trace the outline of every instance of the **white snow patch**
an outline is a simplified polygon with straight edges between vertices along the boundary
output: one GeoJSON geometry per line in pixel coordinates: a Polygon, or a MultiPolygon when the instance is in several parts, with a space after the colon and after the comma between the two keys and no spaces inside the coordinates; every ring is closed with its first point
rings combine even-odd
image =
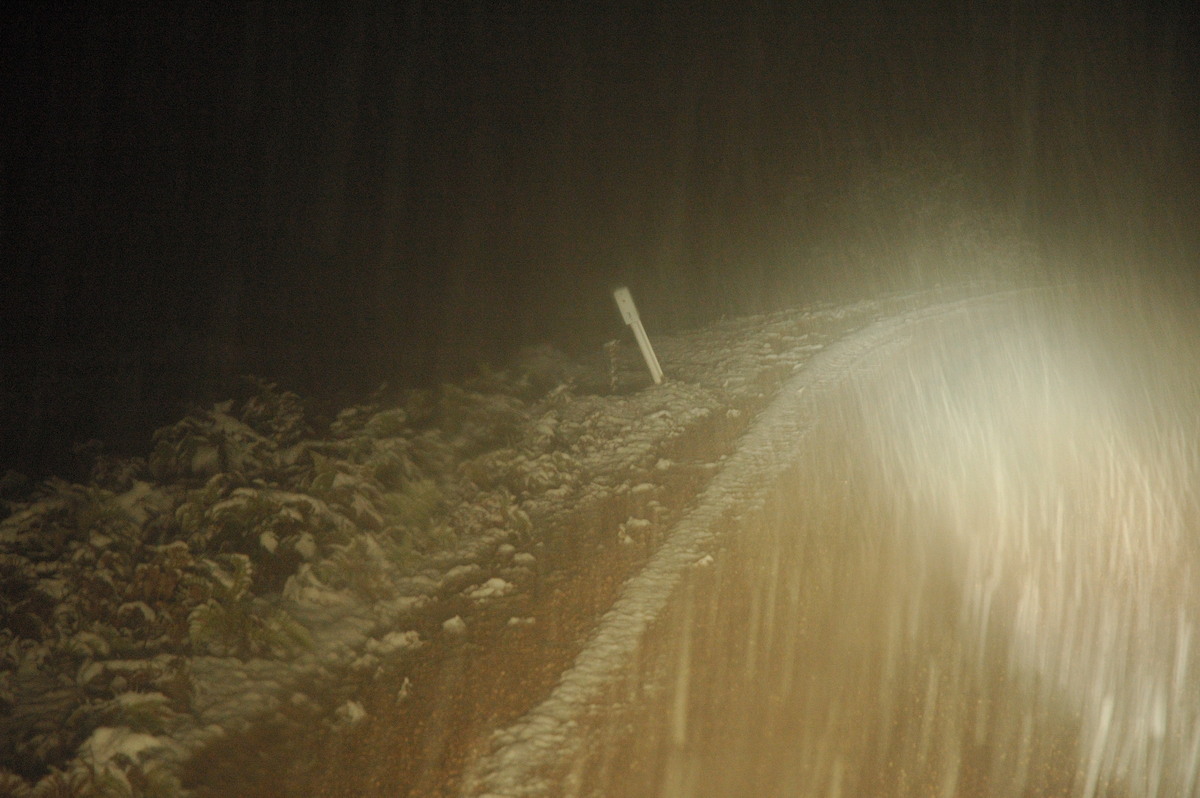
{"type": "Polygon", "coordinates": [[[117,612],[118,617],[124,616],[127,612],[140,614],[145,622],[150,623],[154,622],[157,617],[157,613],[148,605],[142,601],[135,601],[133,602],[126,602],[120,605],[117,612]]]}
{"type": "Polygon", "coordinates": [[[377,640],[373,639],[367,642],[366,649],[368,653],[380,656],[386,656],[402,650],[412,650],[420,647],[424,644],[418,632],[414,630],[400,632],[392,632],[377,640]]]}
{"type": "Polygon", "coordinates": [[[368,653],[357,658],[351,663],[350,668],[354,671],[361,673],[377,670],[381,663],[380,658],[374,654],[368,653]]]}
{"type": "Polygon", "coordinates": [[[478,564],[471,563],[462,565],[456,566],[445,572],[442,581],[445,582],[472,577],[481,572],[482,570],[478,564]]]}
{"type": "Polygon", "coordinates": [[[513,585],[501,578],[494,577],[469,592],[468,597],[474,599],[484,599],[497,597],[506,595],[514,589],[513,585]]]}
{"type": "Polygon", "coordinates": [[[68,594],[70,587],[65,579],[59,578],[44,578],[38,580],[38,586],[41,591],[59,601],[64,600],[68,594]]]}
{"type": "Polygon", "coordinates": [[[424,595],[405,595],[391,599],[378,602],[373,607],[375,618],[382,622],[388,622],[402,615],[419,609],[429,602],[429,598],[424,595]]]}
{"type": "Polygon", "coordinates": [[[312,534],[308,532],[303,532],[299,537],[294,545],[296,552],[306,560],[312,560],[318,552],[317,544],[312,534]]]}
{"type": "Polygon", "coordinates": [[[319,706],[314,700],[304,693],[300,692],[296,692],[291,697],[288,702],[291,706],[307,710],[311,710],[319,706]]]}
{"type": "Polygon", "coordinates": [[[329,607],[347,605],[353,602],[352,596],[346,591],[336,590],[329,587],[317,577],[309,563],[302,563],[295,574],[288,578],[284,586],[283,597],[295,603],[329,607]]]}
{"type": "Polygon", "coordinates": [[[351,700],[340,706],[335,712],[335,717],[338,725],[345,726],[352,726],[360,722],[367,717],[367,713],[361,703],[351,700]]]}
{"type": "Polygon", "coordinates": [[[105,672],[105,667],[104,663],[89,659],[85,661],[79,670],[76,679],[76,684],[81,687],[85,687],[105,672]]]}
{"type": "Polygon", "coordinates": [[[100,769],[119,756],[124,757],[133,762],[139,762],[146,753],[159,749],[173,747],[169,741],[151,735],[135,732],[125,727],[100,727],[95,730],[79,749],[81,760],[100,769]]]}
{"type": "Polygon", "coordinates": [[[169,700],[164,694],[157,692],[142,693],[138,692],[125,692],[116,696],[115,700],[117,704],[127,709],[159,706],[165,708],[169,705],[169,700]]]}

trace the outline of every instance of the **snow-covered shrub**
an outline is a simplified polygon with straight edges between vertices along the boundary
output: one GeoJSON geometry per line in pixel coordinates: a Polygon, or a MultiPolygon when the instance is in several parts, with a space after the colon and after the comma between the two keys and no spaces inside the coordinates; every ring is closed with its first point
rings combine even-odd
{"type": "MultiPolygon", "coordinates": [[[[404,411],[369,407],[346,410],[331,427],[339,437],[331,441],[299,441],[282,453],[273,448],[276,442],[265,439],[251,448],[260,453],[277,452],[277,463],[287,462],[287,467],[274,469],[281,482],[237,472],[215,473],[203,486],[189,491],[174,512],[174,526],[169,535],[186,540],[193,550],[244,554],[253,561],[253,594],[279,590],[304,562],[314,562],[334,551],[342,551],[361,531],[386,531],[386,538],[402,546],[412,542],[406,539],[426,531],[444,503],[442,490],[417,467],[410,456],[411,441],[404,411]]],[[[186,436],[173,438],[181,451],[189,451],[186,436]]]]}
{"type": "Polygon", "coordinates": [[[104,453],[105,444],[96,438],[73,445],[73,451],[81,466],[86,468],[89,484],[120,493],[127,491],[133,487],[138,480],[145,479],[148,475],[145,459],[138,457],[122,457],[104,453]]]}
{"type": "Polygon", "coordinates": [[[357,488],[379,509],[380,497],[386,492],[406,489],[407,485],[426,479],[431,474],[444,473],[454,456],[439,431],[415,432],[407,426],[408,412],[402,409],[380,411],[373,407],[346,410],[330,428],[338,437],[333,444],[322,449],[325,459],[313,452],[313,490],[324,496],[330,490],[357,488]]]}
{"type": "Polygon", "coordinates": [[[89,545],[80,545],[58,573],[58,584],[71,587],[62,591],[55,612],[52,638],[58,650],[85,658],[110,654],[140,656],[159,651],[182,652],[187,646],[188,618],[191,609],[210,595],[209,577],[184,543],[177,542],[162,546],[148,546],[131,553],[109,547],[102,549],[89,545]]]}
{"type": "Polygon", "coordinates": [[[415,533],[428,529],[444,503],[444,495],[437,483],[430,479],[422,479],[406,483],[398,490],[384,494],[381,498],[381,508],[388,525],[394,528],[398,526],[415,533]]]}
{"type": "Polygon", "coordinates": [[[35,798],[126,798],[131,794],[119,776],[106,770],[97,771],[93,768],[74,768],[69,771],[55,770],[39,781],[29,794],[35,798]]]}
{"type": "Polygon", "coordinates": [[[427,389],[414,389],[405,392],[402,403],[410,423],[415,429],[424,427],[429,424],[433,423],[437,413],[437,396],[435,392],[427,389]]]}
{"type": "Polygon", "coordinates": [[[215,404],[209,410],[197,409],[175,424],[156,431],[154,450],[149,459],[150,472],[160,480],[207,478],[219,473],[237,472],[249,477],[278,478],[291,464],[284,450],[297,444],[311,431],[305,420],[303,406],[297,394],[277,389],[277,385],[252,377],[247,377],[255,391],[239,404],[231,400],[215,404]]]}
{"type": "Polygon", "coordinates": [[[394,488],[406,480],[418,478],[421,472],[412,457],[412,439],[414,434],[408,425],[408,412],[400,408],[379,411],[376,406],[358,406],[343,411],[331,426],[336,442],[335,446],[326,447],[325,453],[367,468],[365,475],[378,480],[385,486],[394,488]]]}
{"type": "Polygon", "coordinates": [[[524,347],[517,355],[515,370],[519,376],[516,381],[517,386],[527,387],[532,396],[540,396],[573,383],[582,376],[580,365],[560,350],[549,344],[524,347]]]}
{"type": "MultiPolygon", "coordinates": [[[[527,445],[538,451],[547,452],[557,448],[560,443],[561,426],[558,411],[551,409],[532,421],[529,429],[531,434],[527,445]]],[[[552,393],[555,401],[566,394],[556,391],[552,393]]]]}
{"type": "Polygon", "coordinates": [[[360,461],[371,478],[378,481],[382,488],[397,488],[410,481],[420,478],[421,472],[411,455],[411,444],[407,439],[401,438],[376,439],[369,450],[364,453],[360,461]]]}
{"type": "Polygon", "coordinates": [[[408,455],[420,475],[445,475],[453,472],[460,458],[440,430],[426,430],[409,440],[408,455]]]}
{"type": "Polygon", "coordinates": [[[462,455],[469,456],[497,447],[509,445],[517,440],[526,415],[525,406],[517,397],[499,394],[482,394],[466,390],[453,385],[446,385],[442,388],[439,404],[439,425],[453,445],[462,455]]]}
{"type": "Polygon", "coordinates": [[[403,545],[369,533],[365,533],[355,537],[348,543],[338,546],[331,556],[313,566],[313,574],[329,589],[349,592],[368,601],[378,601],[393,598],[396,593],[396,564],[404,559],[405,551],[403,545]]]}
{"type": "Polygon", "coordinates": [[[357,531],[354,520],[321,499],[303,492],[283,490],[262,484],[242,485],[226,475],[216,475],[202,488],[190,492],[174,513],[178,533],[194,550],[228,553],[239,553],[251,557],[257,570],[255,592],[278,590],[302,561],[310,559],[322,548],[347,539],[357,531]]]}
{"type": "Polygon", "coordinates": [[[78,486],[73,492],[75,500],[69,507],[68,512],[71,522],[62,525],[72,527],[77,537],[93,540],[102,546],[105,540],[135,545],[141,542],[141,525],[128,506],[118,501],[115,494],[105,489],[91,486],[78,486]]]}
{"type": "Polygon", "coordinates": [[[519,539],[526,539],[532,531],[532,524],[529,517],[509,491],[501,489],[479,493],[473,497],[471,502],[462,504],[449,513],[439,527],[455,532],[468,533],[476,533],[488,530],[506,530],[519,539]]]}
{"type": "Polygon", "coordinates": [[[158,735],[166,732],[172,719],[176,714],[168,697],[162,693],[129,691],[118,694],[95,709],[96,726],[127,728],[135,732],[158,735]]]}
{"type": "Polygon", "coordinates": [[[17,554],[0,554],[0,627],[18,637],[40,637],[39,631],[47,625],[53,606],[53,597],[46,595],[39,589],[36,569],[30,560],[17,554]]]}
{"type": "Polygon", "coordinates": [[[365,428],[369,422],[380,410],[378,404],[361,404],[342,409],[337,415],[336,419],[330,424],[330,433],[337,439],[348,439],[366,437],[365,428]]]}
{"type": "Polygon", "coordinates": [[[0,546],[22,553],[37,561],[54,559],[63,555],[72,541],[87,541],[94,537],[105,543],[114,540],[132,542],[140,538],[141,525],[128,504],[117,500],[117,494],[99,487],[77,484],[53,478],[43,484],[32,501],[18,505],[18,509],[0,524],[0,546]]]}
{"type": "Polygon", "coordinates": [[[375,438],[393,438],[405,436],[411,432],[408,423],[408,413],[402,408],[394,408],[376,413],[369,418],[363,428],[364,433],[375,438]]]}
{"type": "Polygon", "coordinates": [[[337,418],[330,425],[330,432],[336,439],[348,439],[362,437],[381,438],[411,436],[416,426],[423,425],[429,421],[434,409],[432,395],[427,391],[409,391],[402,405],[383,407],[378,403],[360,404],[343,409],[337,414],[337,418]]]}
{"type": "Polygon", "coordinates": [[[33,787],[22,777],[8,769],[0,766],[0,794],[12,798],[30,798],[33,794],[33,787]]]}
{"type": "Polygon", "coordinates": [[[504,489],[518,496],[528,496],[566,485],[574,484],[577,479],[574,473],[575,465],[570,455],[557,451],[538,454],[527,450],[505,448],[486,453],[463,464],[459,472],[482,490],[504,489]]]}
{"type": "Polygon", "coordinates": [[[414,461],[414,452],[427,463],[450,459],[449,448],[427,433],[413,437],[406,424],[407,413],[402,410],[375,412],[372,407],[370,413],[345,413],[334,425],[343,437],[336,447],[327,447],[324,454],[310,450],[309,457],[312,465],[303,489],[327,502],[363,529],[386,530],[399,540],[428,528],[445,503],[444,490],[414,461]]]}
{"type": "Polygon", "coordinates": [[[102,454],[97,455],[90,471],[90,483],[115,492],[124,492],[133,488],[138,481],[148,476],[146,459],[139,457],[118,457],[102,454]]]}
{"type": "Polygon", "coordinates": [[[514,448],[503,448],[486,452],[462,463],[459,467],[459,475],[468,480],[477,487],[483,490],[492,490],[501,486],[516,466],[516,461],[523,455],[514,448]]]}
{"type": "Polygon", "coordinates": [[[155,762],[142,762],[145,752],[159,746],[155,738],[120,728],[105,728],[95,730],[102,742],[95,745],[89,739],[88,746],[104,749],[64,769],[55,768],[26,793],[14,793],[32,798],[177,798],[184,793],[178,779],[168,766],[155,762]]]}
{"type": "Polygon", "coordinates": [[[14,780],[45,775],[36,795],[172,795],[179,785],[142,770],[138,758],[80,760],[76,755],[104,730],[122,730],[143,743],[175,726],[177,713],[190,712],[193,689],[187,657],[199,654],[243,657],[285,655],[312,644],[307,630],[275,603],[274,592],[297,601],[389,600],[427,553],[452,545],[458,537],[487,533],[522,538],[532,530],[517,497],[564,484],[575,477],[565,456],[563,409],[572,400],[564,387],[530,408],[518,397],[529,388],[497,372],[495,394],[447,387],[438,393],[410,392],[402,406],[362,405],[341,412],[323,439],[315,437],[298,396],[258,379],[249,398],[215,404],[158,431],[148,460],[104,458],[95,444],[85,449],[96,456],[89,484],[50,480],[31,495],[10,490],[3,495],[10,513],[0,521],[0,740],[8,736],[22,744],[0,748],[0,795],[11,794],[2,766],[14,769],[14,780]],[[51,693],[55,700],[18,730],[7,720],[9,710],[51,693]],[[495,474],[464,479],[463,457],[493,463],[495,474]]]}
{"type": "Polygon", "coordinates": [[[576,464],[568,452],[582,437],[583,426],[577,422],[563,420],[565,410],[572,402],[570,384],[565,383],[550,391],[533,407],[526,412],[513,445],[493,449],[461,462],[458,467],[458,474],[483,490],[504,489],[516,495],[525,497],[576,484],[578,477],[576,464]]]}
{"type": "Polygon", "coordinates": [[[206,479],[220,473],[235,471],[252,477],[274,470],[278,464],[275,459],[276,444],[233,415],[233,401],[215,404],[210,410],[197,410],[173,425],[159,429],[154,435],[155,447],[149,459],[149,468],[154,477],[161,481],[206,479]]]}
{"type": "Polygon", "coordinates": [[[363,465],[336,459],[311,452],[312,468],[303,487],[307,492],[339,510],[346,517],[361,526],[378,530],[384,524],[377,508],[382,498],[382,491],[378,482],[363,465]]]}
{"type": "Polygon", "coordinates": [[[256,390],[241,404],[239,416],[240,420],[262,436],[271,440],[281,448],[294,444],[313,433],[305,419],[304,406],[299,396],[293,392],[280,390],[277,385],[253,376],[243,378],[256,390]]]}
{"type": "Polygon", "coordinates": [[[225,567],[213,561],[209,563],[214,579],[213,597],[191,611],[189,636],[194,647],[199,651],[221,656],[236,656],[244,659],[259,656],[287,654],[311,645],[311,637],[305,628],[279,608],[254,601],[250,589],[252,582],[252,564],[246,555],[233,554],[220,557],[225,567]]]}

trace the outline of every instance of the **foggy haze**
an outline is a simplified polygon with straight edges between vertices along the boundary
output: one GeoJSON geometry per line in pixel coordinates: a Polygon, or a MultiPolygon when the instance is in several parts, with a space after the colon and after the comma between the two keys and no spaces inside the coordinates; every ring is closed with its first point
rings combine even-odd
{"type": "Polygon", "coordinates": [[[781,306],[966,280],[1025,282],[1143,273],[1186,278],[1196,255],[1196,38],[1180,3],[877,4],[845,12],[788,4],[618,4],[584,12],[529,3],[358,3],[333,12],[261,3],[221,14],[187,3],[142,10],[21,11],[3,24],[5,112],[0,243],[4,351],[0,373],[4,460],[37,471],[73,440],[97,436],[128,443],[174,418],[181,399],[224,397],[250,372],[314,397],[335,398],[379,385],[435,385],[542,341],[583,356],[625,333],[608,291],[619,281],[631,286],[651,334],[781,306]]]}

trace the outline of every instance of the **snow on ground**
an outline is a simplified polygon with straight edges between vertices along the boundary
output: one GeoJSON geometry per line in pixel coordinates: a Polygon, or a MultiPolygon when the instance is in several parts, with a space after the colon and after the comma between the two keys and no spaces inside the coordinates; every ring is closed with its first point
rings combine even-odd
{"type": "Polygon", "coordinates": [[[658,617],[686,569],[711,563],[704,550],[728,520],[752,513],[796,457],[800,443],[813,424],[812,409],[819,394],[852,375],[855,365],[869,355],[903,345],[906,332],[922,321],[949,314],[965,312],[1002,301],[1006,295],[996,294],[974,299],[948,302],[884,319],[823,349],[784,385],[776,400],[759,416],[700,497],[698,504],[683,518],[645,568],[626,584],[616,604],[603,617],[591,640],[549,698],[506,729],[496,732],[490,753],[476,763],[465,779],[464,794],[482,796],[552,795],[551,784],[544,779],[563,763],[572,761],[584,740],[576,731],[590,705],[597,701],[629,665],[649,625],[658,617]]]}
{"type": "Polygon", "coordinates": [[[1016,298],[1000,294],[893,317],[824,349],[777,395],[646,568],[632,579],[549,699],[498,732],[467,774],[465,796],[645,795],[657,783],[664,794],[776,794],[771,784],[815,794],[976,795],[1195,795],[1200,765],[1200,706],[1195,689],[1197,394],[1194,318],[1135,294],[1085,290],[1016,298]],[[677,626],[653,632],[667,675],[643,692],[656,661],[644,640],[649,625],[718,547],[715,571],[737,575],[724,585],[707,582],[675,605],[677,626]],[[775,517],[771,545],[758,546],[757,503],[766,493],[804,496],[775,517]],[[846,476],[859,483],[834,499],[833,523],[813,510],[846,476]],[[802,454],[809,447],[812,464],[780,490],[777,477],[802,454]],[[830,562],[819,549],[834,538],[848,547],[830,562]],[[839,634],[847,647],[822,662],[824,643],[836,649],[839,634]],[[819,412],[826,438],[814,439],[819,412]]]}
{"type": "MultiPolygon", "coordinates": [[[[730,320],[696,332],[653,339],[668,381],[652,387],[631,344],[611,348],[608,374],[588,385],[584,370],[556,364],[548,391],[533,400],[448,387],[441,404],[462,407],[423,432],[409,424],[422,409],[347,409],[332,426],[335,441],[302,439],[299,412],[273,385],[239,409],[226,402],[163,431],[149,465],[106,463],[104,480],[84,486],[54,481],[0,522],[0,575],[8,623],[0,643],[0,794],[177,795],[179,765],[210,742],[286,713],[304,712],[334,728],[358,723],[364,711],[353,690],[401,658],[420,656],[429,634],[468,634],[471,615],[447,609],[525,590],[568,522],[621,498],[634,512],[611,534],[636,538],[657,522],[657,486],[687,457],[720,455],[716,442],[741,431],[781,388],[792,397],[851,367],[856,356],[897,336],[931,298],[910,296],[730,320]],[[899,310],[905,311],[828,350],[826,343],[899,310]]],[[[780,441],[794,441],[800,403],[786,401],[764,419],[717,476],[702,501],[608,616],[589,652],[528,727],[505,732],[515,747],[553,739],[576,705],[617,663],[684,567],[697,562],[696,545],[733,499],[749,495],[787,456],[780,441]]],[[[506,782],[513,748],[501,747],[479,777],[506,782]]]]}

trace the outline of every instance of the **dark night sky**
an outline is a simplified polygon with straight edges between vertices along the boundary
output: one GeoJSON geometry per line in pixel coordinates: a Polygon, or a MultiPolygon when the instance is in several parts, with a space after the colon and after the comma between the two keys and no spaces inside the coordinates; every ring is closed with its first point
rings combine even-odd
{"type": "Polygon", "coordinates": [[[848,270],[813,255],[864,237],[886,254],[891,236],[915,229],[895,204],[924,208],[932,185],[954,184],[957,207],[1007,219],[1050,251],[1102,252],[1117,239],[1135,254],[1185,262],[1196,253],[1197,58],[1195,28],[1180,3],[878,3],[837,13],[817,4],[750,2],[609,3],[444,3],[251,4],[219,12],[203,4],[164,4],[132,12],[117,4],[14,14],[0,28],[5,108],[0,179],[4,359],[0,400],[6,459],[35,471],[67,437],[131,438],[178,415],[177,399],[226,396],[240,373],[257,373],[308,395],[352,396],[381,382],[431,385],[540,340],[583,353],[624,332],[607,291],[618,281],[631,284],[652,332],[777,306],[902,286],[914,275],[885,261],[848,270]]]}

